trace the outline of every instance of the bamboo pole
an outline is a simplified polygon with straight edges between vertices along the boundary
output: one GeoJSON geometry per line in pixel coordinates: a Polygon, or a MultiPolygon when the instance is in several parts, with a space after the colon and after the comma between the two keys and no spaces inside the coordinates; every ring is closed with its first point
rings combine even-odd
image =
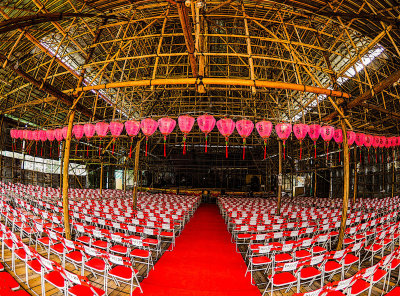
{"type": "MultiPolygon", "coordinates": [[[[4,151],[3,150],[3,131],[2,133],[3,128],[4,116],[1,116],[0,127],[0,152],[4,151]]],[[[0,180],[3,181],[3,165],[2,161],[3,161],[2,153],[0,153],[0,180]]]]}
{"type": "Polygon", "coordinates": [[[278,140],[279,146],[279,159],[278,178],[278,195],[277,214],[280,215],[281,204],[282,190],[282,151],[282,141],[278,140]]]}
{"type": "Polygon", "coordinates": [[[317,173],[316,162],[314,165],[314,181],[313,196],[315,199],[317,196],[317,173]]]}
{"type": "Polygon", "coordinates": [[[70,240],[71,238],[69,218],[68,192],[69,182],[69,162],[70,150],[72,134],[72,130],[75,113],[75,110],[71,110],[69,117],[68,124],[67,138],[65,140],[64,154],[63,173],[63,186],[62,190],[63,196],[63,203],[64,225],[66,238],[70,240]]]}
{"type": "Polygon", "coordinates": [[[63,157],[63,153],[64,143],[62,142],[58,145],[62,146],[60,148],[60,182],[59,186],[60,188],[60,192],[62,192],[63,176],[63,160],[62,162],[63,157]]]}
{"type": "Polygon", "coordinates": [[[136,144],[135,153],[134,175],[134,179],[133,186],[134,186],[133,191],[133,209],[136,210],[137,204],[138,183],[138,172],[139,164],[140,146],[140,140],[138,140],[136,144]]]}
{"type": "Polygon", "coordinates": [[[391,192],[391,196],[393,199],[394,195],[394,191],[395,177],[395,152],[393,147],[392,149],[392,177],[391,192]]]}
{"type": "MultiPolygon", "coordinates": [[[[358,149],[354,148],[354,178],[353,195],[353,205],[356,201],[356,200],[358,192],[358,183],[357,160],[357,150],[358,149]]],[[[360,154],[361,152],[361,146],[360,148],[360,154]]]]}
{"type": "Polygon", "coordinates": [[[123,174],[123,190],[126,191],[126,187],[127,175],[127,167],[125,164],[123,174]]]}
{"type": "MultiPolygon", "coordinates": [[[[348,207],[349,187],[349,152],[347,140],[347,136],[343,136],[343,156],[344,178],[343,201],[342,217],[341,220],[341,224],[339,233],[339,237],[338,241],[337,250],[341,250],[342,248],[346,226],[347,214],[348,207]]],[[[347,135],[347,133],[345,123],[342,117],[340,121],[343,134],[343,135],[347,135]]]]}
{"type": "MultiPolygon", "coordinates": [[[[201,82],[205,85],[246,86],[251,87],[253,86],[261,88],[284,89],[327,95],[333,97],[338,97],[351,98],[350,94],[324,88],[306,85],[276,81],[258,80],[243,79],[221,78],[203,78],[201,82]]],[[[126,87],[152,86],[157,85],[195,85],[199,82],[197,78],[175,78],[173,79],[160,79],[138,80],[115,82],[98,85],[90,85],[81,87],[74,89],[64,90],[63,93],[69,93],[73,92],[78,93],[93,90],[108,89],[126,87]]]]}
{"type": "Polygon", "coordinates": [[[103,172],[104,174],[103,162],[101,162],[100,175],[100,188],[99,186],[100,191],[100,195],[102,194],[103,182],[103,172]]]}

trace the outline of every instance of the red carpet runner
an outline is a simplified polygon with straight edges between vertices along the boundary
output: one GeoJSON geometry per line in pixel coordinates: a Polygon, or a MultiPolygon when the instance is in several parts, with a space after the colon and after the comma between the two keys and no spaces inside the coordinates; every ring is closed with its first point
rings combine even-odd
{"type": "MultiPolygon", "coordinates": [[[[230,242],[230,235],[216,205],[205,204],[200,206],[177,240],[175,249],[171,252],[166,252],[155,266],[155,270],[151,271],[149,277],[142,282],[143,296],[154,295],[172,295],[176,296],[185,295],[198,295],[207,296],[222,295],[259,296],[260,292],[256,287],[251,285],[249,275],[245,278],[246,265],[240,254],[235,252],[235,245],[230,242]]],[[[140,290],[135,288],[134,295],[140,295],[140,290]]]]}

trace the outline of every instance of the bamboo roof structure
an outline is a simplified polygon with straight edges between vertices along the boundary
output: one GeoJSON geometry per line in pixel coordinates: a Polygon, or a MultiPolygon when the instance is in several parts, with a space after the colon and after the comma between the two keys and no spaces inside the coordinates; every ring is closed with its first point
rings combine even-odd
{"type": "MultiPolygon", "coordinates": [[[[355,131],[391,135],[399,134],[400,109],[398,84],[400,77],[400,7],[396,1],[382,0],[327,1],[291,0],[228,1],[124,0],[17,0],[1,2],[0,8],[0,114],[15,120],[22,126],[50,128],[67,124],[70,108],[76,109],[75,122],[126,120],[134,118],[169,116],[175,118],[182,114],[213,114],[217,117],[248,118],[253,120],[268,119],[275,123],[281,121],[331,124],[339,127],[339,116],[342,109],[349,128],[355,131]]],[[[203,135],[197,128],[191,137],[192,143],[200,143],[203,135]]],[[[181,134],[176,130],[171,142],[180,143],[181,134]]],[[[224,141],[222,135],[211,138],[211,144],[224,141]]],[[[237,133],[231,137],[233,142],[240,145],[241,137],[237,133]]],[[[127,149],[130,140],[127,136],[120,149],[127,149]]],[[[259,138],[248,142],[260,145],[259,138]]]]}

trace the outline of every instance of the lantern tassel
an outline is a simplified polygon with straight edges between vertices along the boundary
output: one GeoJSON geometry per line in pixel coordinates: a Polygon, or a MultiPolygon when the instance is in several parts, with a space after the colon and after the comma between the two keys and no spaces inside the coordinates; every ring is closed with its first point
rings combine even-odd
{"type": "Polygon", "coordinates": [[[368,163],[370,163],[370,159],[369,148],[368,149],[368,163]]]}
{"type": "Polygon", "coordinates": [[[207,153],[207,141],[208,135],[206,135],[205,138],[205,153],[207,153]]]}
{"type": "Polygon", "coordinates": [[[184,135],[183,140],[183,146],[184,144],[183,149],[183,155],[186,155],[186,135],[184,135]]]}
{"type": "Polygon", "coordinates": [[[284,158],[285,160],[285,142],[284,140],[283,145],[284,158]]]}
{"type": "Polygon", "coordinates": [[[58,156],[60,156],[60,142],[58,142],[58,156]]]}
{"type": "Polygon", "coordinates": [[[43,144],[42,142],[41,151],[41,156],[43,156],[43,144]]]}
{"type": "Polygon", "coordinates": [[[378,163],[378,159],[377,150],[375,147],[375,154],[376,158],[375,156],[376,160],[376,163],[378,163]]]}
{"type": "Polygon", "coordinates": [[[50,142],[50,157],[52,157],[52,142],[50,142]]]}
{"type": "Polygon", "coordinates": [[[226,160],[228,157],[228,140],[226,137],[225,141],[226,147],[224,148],[226,148],[225,150],[226,154],[225,152],[226,156],[226,160]]]}
{"type": "Polygon", "coordinates": [[[146,137],[146,141],[145,154],[146,158],[147,157],[147,153],[148,141],[148,137],[146,137]]]}
{"type": "Polygon", "coordinates": [[[115,144],[116,138],[114,138],[112,151],[112,155],[114,155],[115,144]]]}
{"type": "Polygon", "coordinates": [[[315,147],[314,151],[315,150],[314,156],[315,160],[317,155],[316,147],[316,143],[314,140],[314,149],[315,147]]]}
{"type": "Polygon", "coordinates": [[[37,154],[37,141],[35,141],[35,157],[37,154]]]}
{"type": "Polygon", "coordinates": [[[359,161],[361,165],[362,157],[362,151],[360,146],[360,153],[359,151],[360,155],[359,158],[360,156],[360,161],[359,161]]]}
{"type": "Polygon", "coordinates": [[[166,157],[166,136],[164,136],[164,157],[166,157]]]}
{"type": "Polygon", "coordinates": [[[99,150],[99,158],[101,155],[102,145],[100,141],[99,150]]]}
{"type": "Polygon", "coordinates": [[[266,142],[264,139],[264,161],[266,158],[266,142]]]}
{"type": "Polygon", "coordinates": [[[77,153],[78,143],[76,143],[75,151],[75,155],[77,155],[77,153]]]}
{"type": "Polygon", "coordinates": [[[341,150],[341,145],[339,143],[339,163],[341,163],[341,151],[340,148],[341,150]]]}
{"type": "Polygon", "coordinates": [[[245,158],[245,150],[246,140],[244,137],[243,142],[243,161],[245,158]]]}
{"type": "Polygon", "coordinates": [[[131,142],[130,147],[129,158],[131,158],[132,153],[132,149],[133,137],[131,137],[131,142]]]}

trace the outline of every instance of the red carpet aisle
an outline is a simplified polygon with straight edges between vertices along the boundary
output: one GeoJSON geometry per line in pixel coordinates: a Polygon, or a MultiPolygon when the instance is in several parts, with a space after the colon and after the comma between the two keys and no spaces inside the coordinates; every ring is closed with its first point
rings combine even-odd
{"type": "MultiPolygon", "coordinates": [[[[166,252],[157,264],[155,270],[151,271],[149,277],[142,282],[142,286],[145,296],[154,295],[172,295],[176,296],[185,295],[200,295],[204,296],[225,295],[236,295],[245,296],[260,295],[259,290],[250,284],[250,276],[244,277],[246,266],[240,254],[235,252],[235,245],[230,242],[230,235],[216,205],[201,205],[191,220],[186,226],[181,235],[177,240],[175,249],[171,252],[166,252]]],[[[140,295],[140,290],[136,289],[134,295],[140,295]]]]}

